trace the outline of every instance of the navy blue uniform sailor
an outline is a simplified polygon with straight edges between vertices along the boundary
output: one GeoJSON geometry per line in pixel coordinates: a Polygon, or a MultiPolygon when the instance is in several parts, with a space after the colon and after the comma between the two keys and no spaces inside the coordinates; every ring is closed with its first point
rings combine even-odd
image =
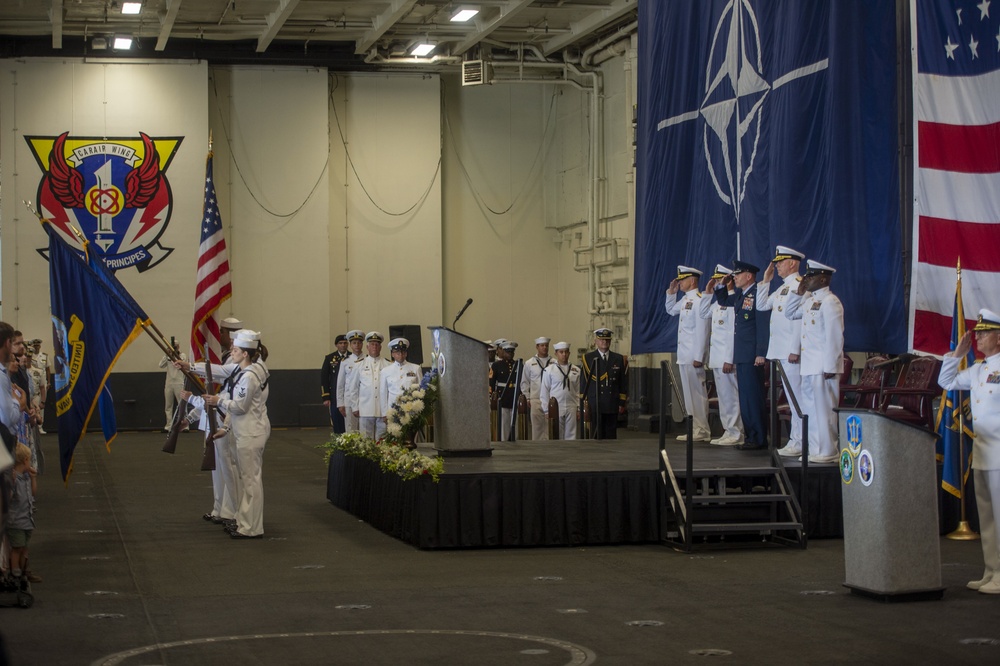
{"type": "Polygon", "coordinates": [[[970,390],[970,400],[975,436],[972,457],[972,466],[985,569],[982,579],[968,582],[967,587],[985,594],[1000,594],[1000,487],[1000,313],[982,308],[975,328],[960,339],[954,351],[944,356],[938,382],[943,390],[970,390]],[[985,356],[983,361],[963,370],[960,366],[971,348],[973,334],[979,352],[985,356]]]}
{"type": "Polygon", "coordinates": [[[325,357],[321,369],[321,399],[324,405],[329,409],[334,434],[341,434],[345,432],[345,425],[344,416],[336,406],[336,393],[337,381],[341,364],[349,355],[347,350],[348,342],[346,335],[338,334],[335,340],[336,349],[325,357]]]}
{"type": "Polygon", "coordinates": [[[491,365],[489,376],[489,388],[491,394],[496,393],[498,397],[500,428],[500,441],[510,441],[513,430],[516,401],[519,390],[517,376],[518,365],[514,359],[514,354],[519,343],[501,338],[496,343],[498,347],[497,354],[498,360],[491,365]]]}
{"type": "MultiPolygon", "coordinates": [[[[703,271],[688,266],[678,265],[676,278],[672,280],[666,292],[665,307],[667,315],[678,318],[676,356],[686,410],[693,420],[693,441],[708,441],[712,439],[708,418],[708,400],[705,385],[705,363],[708,353],[708,322],[700,316],[700,306],[703,296],[697,285],[703,271]]],[[[677,439],[687,439],[687,433],[680,435],[677,439]]]]}
{"type": "Polygon", "coordinates": [[[596,349],[584,355],[583,363],[582,393],[587,399],[593,439],[617,439],[617,426],[618,416],[625,413],[628,397],[628,361],[623,355],[610,351],[612,332],[609,328],[600,328],[594,331],[596,349]]]}
{"type": "MultiPolygon", "coordinates": [[[[719,304],[712,296],[705,296],[699,303],[700,315],[703,319],[710,320],[710,342],[708,366],[713,372],[719,407],[719,414],[724,431],[720,437],[711,440],[711,444],[723,446],[734,446],[743,443],[743,428],[739,406],[739,394],[734,362],[733,364],[735,315],[733,308],[719,304]]],[[[729,269],[718,263],[707,287],[707,292],[712,293],[716,284],[733,272],[729,269]]]]}
{"type": "Polygon", "coordinates": [[[714,297],[719,304],[734,308],[734,361],[739,391],[740,411],[744,429],[744,443],[735,447],[742,450],[766,449],[767,439],[764,387],[764,370],[769,331],[769,312],[757,310],[758,286],[755,281],[759,268],[753,264],[736,260],[732,274],[724,279],[723,283],[715,288],[714,297]]]}

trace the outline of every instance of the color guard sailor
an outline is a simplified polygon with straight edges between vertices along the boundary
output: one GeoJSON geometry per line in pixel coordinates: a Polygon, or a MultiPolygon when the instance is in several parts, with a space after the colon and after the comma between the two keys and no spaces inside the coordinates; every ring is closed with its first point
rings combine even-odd
{"type": "Polygon", "coordinates": [[[491,365],[489,377],[489,386],[491,395],[497,393],[498,399],[500,430],[500,441],[506,441],[511,440],[511,435],[514,430],[514,417],[516,406],[516,400],[519,393],[517,378],[518,364],[514,359],[514,354],[518,343],[501,338],[497,343],[498,349],[497,353],[498,359],[491,365]]]}
{"type": "Polygon", "coordinates": [[[349,356],[347,335],[339,334],[334,341],[336,349],[325,357],[321,369],[321,399],[323,403],[329,410],[331,423],[334,434],[341,434],[345,432],[345,425],[344,416],[336,406],[336,389],[341,363],[349,356]]]}
{"type": "Polygon", "coordinates": [[[540,386],[540,403],[547,417],[551,397],[557,401],[559,422],[558,429],[560,439],[567,440],[577,439],[577,412],[579,403],[581,370],[569,362],[570,346],[568,342],[560,341],[554,345],[556,361],[548,365],[541,379],[540,386]]]}
{"type": "Polygon", "coordinates": [[[547,354],[551,338],[545,337],[535,338],[536,355],[524,362],[520,386],[521,391],[529,401],[532,436],[533,440],[548,440],[545,411],[546,406],[540,400],[541,382],[543,374],[548,366],[553,363],[553,359],[547,354]]]}

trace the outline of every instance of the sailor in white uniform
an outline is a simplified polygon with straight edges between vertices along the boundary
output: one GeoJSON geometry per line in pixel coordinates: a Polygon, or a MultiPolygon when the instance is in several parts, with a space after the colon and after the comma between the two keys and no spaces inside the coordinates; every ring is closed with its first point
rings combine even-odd
{"type": "Polygon", "coordinates": [[[367,437],[378,440],[385,434],[386,424],[379,394],[381,371],[389,365],[389,361],[380,357],[382,343],[384,338],[379,332],[373,331],[367,334],[365,338],[368,355],[354,369],[351,373],[350,383],[347,387],[347,401],[351,406],[351,410],[359,419],[359,432],[367,437]]]}
{"type": "MultiPolygon", "coordinates": [[[[799,402],[802,398],[802,384],[800,372],[801,338],[801,320],[793,320],[783,316],[790,298],[796,294],[800,283],[799,266],[804,257],[802,253],[789,247],[778,245],[774,257],[763,275],[756,306],[758,310],[771,310],[769,341],[766,359],[780,363],[787,380],[784,384],[786,393],[791,393],[799,402]],[[768,293],[775,270],[783,283],[772,293],[768,293]]],[[[792,407],[789,439],[786,445],[779,449],[779,454],[788,457],[799,457],[802,451],[802,420],[792,407]]]]}
{"type": "MultiPolygon", "coordinates": [[[[666,291],[665,306],[668,315],[678,317],[676,358],[680,373],[685,407],[693,419],[693,440],[709,442],[712,438],[708,420],[708,402],[705,384],[705,364],[708,348],[708,322],[700,316],[700,305],[703,295],[698,289],[698,280],[702,274],[701,270],[681,265],[677,269],[677,276],[666,291]],[[681,298],[677,298],[678,291],[682,292],[681,298]]],[[[677,439],[686,440],[687,433],[680,435],[677,439]]]]}
{"type": "Polygon", "coordinates": [[[347,333],[350,355],[341,362],[341,366],[337,377],[336,400],[337,407],[344,416],[345,422],[345,433],[359,432],[359,425],[358,418],[349,408],[346,396],[350,378],[356,366],[363,360],[364,332],[355,328],[347,333]]]}
{"type": "MultiPolygon", "coordinates": [[[[733,307],[721,305],[712,297],[701,298],[699,306],[701,317],[710,321],[710,342],[708,367],[712,368],[719,406],[719,414],[724,430],[720,437],[711,440],[711,444],[723,446],[733,446],[741,444],[744,438],[739,406],[739,395],[733,358],[735,338],[735,316],[733,307]]],[[[717,282],[722,280],[733,271],[718,263],[705,292],[711,294],[717,282]]]]}
{"type": "Polygon", "coordinates": [[[407,361],[409,342],[406,338],[398,337],[390,341],[389,346],[393,362],[383,369],[380,374],[380,397],[382,414],[386,415],[399,397],[409,387],[419,385],[422,375],[420,367],[413,363],[407,361]]]}
{"type": "Polygon", "coordinates": [[[801,405],[805,414],[809,416],[809,461],[813,463],[834,463],[838,461],[838,425],[834,409],[838,406],[840,377],[843,372],[844,310],[841,301],[829,288],[834,268],[809,259],[807,269],[794,297],[788,299],[784,314],[791,320],[801,320],[801,405]]]}
{"type": "Polygon", "coordinates": [[[540,387],[542,376],[548,366],[554,362],[548,354],[550,338],[546,337],[535,338],[536,354],[524,363],[520,386],[522,394],[529,400],[532,440],[548,440],[548,434],[546,424],[545,407],[540,398],[540,387]]]}
{"type": "Polygon", "coordinates": [[[581,371],[579,367],[569,363],[570,347],[569,342],[561,341],[554,345],[556,360],[547,367],[540,381],[540,403],[547,418],[550,400],[554,398],[558,405],[559,426],[558,430],[560,439],[567,440],[577,439],[577,411],[580,399],[580,383],[581,371]]]}
{"type": "Polygon", "coordinates": [[[240,494],[235,527],[228,532],[234,539],[263,538],[263,498],[262,465],[264,449],[271,430],[266,404],[269,392],[269,372],[261,357],[260,333],[245,329],[238,331],[233,341],[230,358],[238,367],[226,389],[219,395],[206,395],[203,399],[207,406],[216,406],[226,416],[235,444],[240,482],[240,494]]]}
{"type": "Polygon", "coordinates": [[[962,390],[970,391],[970,400],[975,436],[972,455],[972,465],[976,499],[979,515],[985,569],[983,579],[967,583],[968,588],[986,594],[1000,594],[1000,468],[1000,314],[983,308],[979,313],[977,325],[959,341],[955,350],[944,356],[938,382],[945,391],[962,390]],[[963,370],[960,365],[970,350],[973,334],[979,352],[986,356],[983,361],[963,370]]]}

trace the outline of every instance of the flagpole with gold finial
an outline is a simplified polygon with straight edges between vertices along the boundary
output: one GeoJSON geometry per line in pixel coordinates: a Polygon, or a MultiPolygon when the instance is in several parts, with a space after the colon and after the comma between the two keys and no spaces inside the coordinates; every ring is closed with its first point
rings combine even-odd
{"type": "MultiPolygon", "coordinates": [[[[976,540],[980,538],[979,534],[972,530],[967,520],[966,505],[966,479],[965,468],[966,462],[964,416],[964,399],[962,391],[958,391],[958,427],[960,456],[959,460],[960,522],[956,529],[945,537],[952,540],[976,540]]],[[[960,291],[961,279],[961,268],[959,256],[956,267],[958,284],[960,291]]],[[[964,318],[964,306],[962,312],[958,314],[964,318]]]]}

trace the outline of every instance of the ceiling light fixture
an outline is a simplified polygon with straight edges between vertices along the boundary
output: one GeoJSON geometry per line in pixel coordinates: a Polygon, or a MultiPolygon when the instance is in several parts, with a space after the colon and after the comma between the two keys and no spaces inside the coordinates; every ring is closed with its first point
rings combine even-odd
{"type": "Polygon", "coordinates": [[[436,47],[436,45],[428,43],[420,43],[415,46],[411,52],[411,55],[417,57],[424,57],[430,54],[436,47]]]}
{"type": "Polygon", "coordinates": [[[451,22],[466,22],[470,20],[479,13],[479,9],[461,8],[450,19],[451,22]]]}
{"type": "Polygon", "coordinates": [[[139,14],[142,8],[142,2],[123,2],[121,6],[121,13],[127,15],[135,15],[139,14]]]}
{"type": "Polygon", "coordinates": [[[123,35],[115,35],[113,43],[113,50],[130,50],[132,47],[133,39],[131,36],[123,35]]]}

